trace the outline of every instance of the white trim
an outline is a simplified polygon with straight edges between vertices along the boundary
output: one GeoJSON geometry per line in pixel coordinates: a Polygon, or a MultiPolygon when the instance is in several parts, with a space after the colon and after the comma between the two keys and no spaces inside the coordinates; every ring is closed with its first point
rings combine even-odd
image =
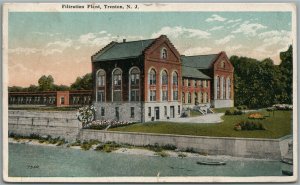
{"type": "Polygon", "coordinates": [[[112,85],[111,90],[112,88],[111,95],[111,102],[114,102],[113,98],[114,86],[114,75],[113,75],[115,71],[119,69],[121,72],[121,85],[120,83],[121,90],[115,90],[117,91],[121,91],[121,101],[123,100],[122,96],[123,98],[122,91],[123,89],[122,88],[123,78],[122,80],[123,76],[123,72],[121,68],[117,67],[115,68],[114,69],[111,74],[112,85]]]}
{"type": "Polygon", "coordinates": [[[96,78],[95,82],[96,84],[95,83],[96,87],[95,95],[96,93],[95,97],[96,97],[95,101],[98,102],[98,73],[101,71],[105,72],[104,73],[104,80],[105,78],[104,83],[104,101],[106,101],[106,71],[103,69],[98,69],[96,73],[96,77],[94,78],[96,78]]]}
{"type": "Polygon", "coordinates": [[[129,80],[128,85],[129,85],[128,90],[129,88],[128,97],[128,101],[131,102],[131,73],[133,69],[137,69],[139,72],[139,82],[138,86],[139,84],[139,90],[138,88],[139,92],[139,101],[141,101],[141,94],[140,90],[141,92],[141,86],[140,88],[141,84],[141,73],[140,69],[136,66],[134,66],[130,68],[128,76],[128,82],[129,80]]]}

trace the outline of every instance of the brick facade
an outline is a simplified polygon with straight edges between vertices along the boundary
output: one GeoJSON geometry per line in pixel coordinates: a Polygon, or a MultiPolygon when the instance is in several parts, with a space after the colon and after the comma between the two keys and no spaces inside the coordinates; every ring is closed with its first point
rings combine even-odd
{"type": "MultiPolygon", "coordinates": [[[[155,39],[119,43],[113,42],[108,45],[92,56],[93,97],[93,101],[98,110],[96,115],[97,119],[113,119],[142,122],[158,120],[165,120],[180,117],[183,108],[199,106],[211,107],[211,103],[216,104],[221,104],[215,101],[214,86],[214,75],[219,75],[230,78],[233,83],[233,68],[224,52],[221,52],[208,68],[203,71],[196,69],[192,69],[194,76],[184,75],[182,70],[183,68],[182,59],[178,51],[165,35],[163,35],[155,39]],[[221,65],[222,61],[225,61],[225,69],[221,65]],[[137,72],[133,74],[133,69],[137,72]]],[[[233,85],[230,86],[231,92],[230,99],[233,99],[233,85]]]]}

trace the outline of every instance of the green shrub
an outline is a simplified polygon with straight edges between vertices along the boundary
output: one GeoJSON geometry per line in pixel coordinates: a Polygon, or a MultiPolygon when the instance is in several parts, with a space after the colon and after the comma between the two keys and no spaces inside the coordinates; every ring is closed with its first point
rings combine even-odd
{"type": "Polygon", "coordinates": [[[241,115],[244,113],[240,110],[236,110],[236,109],[232,111],[228,109],[228,110],[225,111],[225,115],[241,115]]]}
{"type": "Polygon", "coordinates": [[[258,122],[242,121],[240,122],[234,126],[234,130],[240,131],[241,130],[266,130],[262,123],[258,122]]]}
{"type": "Polygon", "coordinates": [[[160,147],[158,143],[153,144],[155,145],[148,145],[145,147],[152,151],[157,152],[161,152],[163,150],[162,147],[160,147]]]}
{"type": "Polygon", "coordinates": [[[118,149],[121,145],[118,144],[114,142],[105,142],[107,143],[102,144],[104,143],[99,144],[95,149],[97,151],[101,151],[106,152],[108,153],[118,149]]]}
{"type": "Polygon", "coordinates": [[[155,155],[158,155],[162,157],[168,157],[169,155],[169,154],[163,151],[159,151],[161,152],[156,152],[155,155]]]}
{"type": "Polygon", "coordinates": [[[167,150],[175,150],[178,148],[174,145],[170,144],[165,144],[167,145],[163,145],[162,148],[162,149],[167,150]]]}
{"type": "Polygon", "coordinates": [[[193,147],[187,147],[185,151],[186,152],[193,153],[197,153],[193,147]]]}
{"type": "Polygon", "coordinates": [[[187,155],[183,153],[179,153],[178,156],[178,157],[182,158],[187,157],[187,155]]]}

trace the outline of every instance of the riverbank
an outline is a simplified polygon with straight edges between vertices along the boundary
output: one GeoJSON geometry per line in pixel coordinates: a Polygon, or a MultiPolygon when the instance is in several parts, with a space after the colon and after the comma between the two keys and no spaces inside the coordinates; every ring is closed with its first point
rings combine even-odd
{"type": "MultiPolygon", "coordinates": [[[[228,160],[243,160],[247,161],[251,160],[260,161],[277,161],[279,160],[263,159],[259,159],[239,157],[235,157],[224,155],[210,155],[203,153],[196,152],[191,150],[191,152],[185,151],[181,151],[177,149],[171,150],[166,150],[161,147],[149,146],[142,147],[142,146],[118,145],[118,147],[111,149],[102,150],[102,152],[129,155],[136,156],[134,155],[153,157],[157,157],[188,158],[194,158],[210,160],[215,160],[219,161],[228,160]]],[[[8,142],[12,144],[18,144],[38,146],[54,147],[63,148],[67,148],[86,151],[101,151],[96,147],[103,143],[92,141],[90,147],[87,149],[84,144],[78,144],[78,142],[71,143],[57,144],[59,143],[52,144],[48,142],[41,142],[41,140],[33,139],[25,139],[27,138],[20,139],[8,138],[8,142]]]]}

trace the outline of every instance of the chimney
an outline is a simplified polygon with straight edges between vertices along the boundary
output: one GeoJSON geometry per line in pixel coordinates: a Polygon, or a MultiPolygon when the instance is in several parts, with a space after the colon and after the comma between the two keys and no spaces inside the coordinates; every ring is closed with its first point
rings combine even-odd
{"type": "Polygon", "coordinates": [[[123,43],[127,42],[126,41],[126,39],[123,39],[123,43]]]}

